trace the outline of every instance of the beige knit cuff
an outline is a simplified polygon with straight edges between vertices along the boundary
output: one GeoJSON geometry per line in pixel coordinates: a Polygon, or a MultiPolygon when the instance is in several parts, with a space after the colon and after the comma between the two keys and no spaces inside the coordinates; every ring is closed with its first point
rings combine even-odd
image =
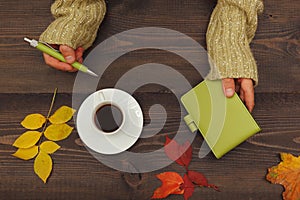
{"type": "Polygon", "coordinates": [[[55,19],[41,35],[40,37],[40,41],[52,44],[66,45],[71,47],[75,49],[78,47],[82,47],[86,49],[91,46],[96,37],[99,26],[103,19],[106,11],[106,6],[104,0],[56,0],[51,7],[51,11],[55,19]]]}
{"type": "Polygon", "coordinates": [[[255,0],[219,0],[217,5],[212,14],[208,28],[206,38],[207,36],[207,47],[210,58],[211,70],[209,74],[206,78],[209,79],[236,78],[252,78],[257,86],[258,81],[257,68],[256,63],[251,51],[249,44],[254,36],[257,25],[257,13],[261,11],[262,7],[261,1],[255,0]]]}

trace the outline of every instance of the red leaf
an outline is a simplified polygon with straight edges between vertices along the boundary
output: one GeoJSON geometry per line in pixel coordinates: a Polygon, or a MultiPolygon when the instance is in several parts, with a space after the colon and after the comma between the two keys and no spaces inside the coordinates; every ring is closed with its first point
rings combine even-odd
{"type": "Polygon", "coordinates": [[[167,135],[166,137],[166,141],[164,147],[165,152],[168,157],[172,160],[177,162],[179,165],[184,166],[187,168],[191,161],[192,157],[192,149],[191,145],[189,141],[186,142],[182,145],[178,144],[175,140],[171,140],[167,135]]]}
{"type": "Polygon", "coordinates": [[[213,189],[219,192],[220,192],[219,187],[213,184],[209,184],[208,187],[213,189]]]}
{"type": "Polygon", "coordinates": [[[180,150],[179,150],[182,155],[181,155],[180,159],[186,168],[188,167],[191,161],[192,157],[192,147],[189,141],[186,141],[185,144],[184,143],[181,147],[180,145],[180,150]]]}
{"type": "Polygon", "coordinates": [[[183,189],[184,187],[184,199],[187,200],[191,197],[194,191],[194,185],[186,173],[183,178],[184,182],[183,189]]]}
{"type": "Polygon", "coordinates": [[[203,186],[207,187],[208,186],[208,182],[205,176],[201,173],[194,171],[188,171],[188,176],[192,182],[196,184],[196,185],[203,186]]]}
{"type": "Polygon", "coordinates": [[[205,176],[201,173],[194,171],[188,171],[188,176],[192,182],[199,186],[202,186],[212,188],[217,191],[220,191],[218,187],[217,186],[212,184],[208,184],[208,182],[205,176]]]}
{"type": "Polygon", "coordinates": [[[156,176],[157,178],[161,180],[162,184],[160,187],[155,190],[153,194],[152,199],[158,199],[165,198],[171,194],[182,194],[184,193],[184,189],[181,189],[181,186],[184,182],[182,178],[178,173],[174,172],[165,172],[157,175],[156,176]]]}
{"type": "Polygon", "coordinates": [[[171,160],[175,161],[180,165],[184,166],[184,163],[181,161],[180,156],[180,151],[179,153],[180,146],[175,140],[171,140],[168,136],[166,136],[166,140],[164,146],[164,150],[166,154],[171,160]]]}

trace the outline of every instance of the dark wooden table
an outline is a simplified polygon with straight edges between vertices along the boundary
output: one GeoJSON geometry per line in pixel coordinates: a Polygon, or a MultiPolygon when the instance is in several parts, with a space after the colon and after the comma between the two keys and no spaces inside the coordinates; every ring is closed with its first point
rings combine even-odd
{"type": "MultiPolygon", "coordinates": [[[[23,40],[24,36],[37,39],[40,34],[52,20],[50,10],[51,0],[12,1],[2,0],[0,4],[0,42],[1,64],[0,85],[0,199],[150,199],[153,192],[161,183],[154,175],[166,171],[184,172],[183,168],[174,163],[160,170],[148,173],[134,174],[117,171],[107,167],[91,156],[82,144],[75,129],[70,138],[59,143],[63,147],[53,155],[54,169],[46,185],[33,173],[33,161],[22,161],[11,156],[15,149],[11,145],[15,138],[24,131],[20,124],[23,117],[30,113],[38,112],[46,115],[54,89],[58,86],[59,90],[54,109],[62,105],[72,105],[72,89],[76,74],[62,72],[51,69],[44,64],[41,53],[29,47],[23,40]]],[[[221,193],[208,188],[197,188],[191,199],[280,199],[283,188],[279,185],[274,185],[265,180],[267,168],[279,163],[279,152],[287,152],[300,155],[300,70],[299,66],[300,30],[299,1],[288,1],[271,0],[265,2],[265,9],[263,14],[259,16],[259,25],[257,33],[251,46],[259,68],[260,81],[256,91],[256,105],[253,115],[263,130],[218,160],[211,154],[202,159],[197,158],[202,138],[198,133],[193,143],[193,158],[190,168],[203,173],[210,182],[220,187],[221,193]]],[[[186,1],[176,0],[123,0],[111,0],[107,2],[108,12],[99,32],[95,45],[115,34],[129,29],[148,26],[170,28],[186,34],[205,46],[205,33],[209,17],[217,1],[202,0],[190,0],[186,1]]],[[[134,95],[138,100],[146,114],[151,104],[160,103],[167,109],[168,118],[164,128],[153,138],[139,141],[134,148],[143,151],[151,151],[163,146],[165,135],[174,136],[180,116],[178,110],[178,102],[173,99],[171,91],[156,85],[151,85],[139,89],[134,95]]],[[[202,80],[184,61],[165,52],[156,52],[138,51],[116,60],[106,73],[105,82],[101,87],[112,87],[124,71],[140,64],[153,61],[174,67],[187,76],[190,82],[195,85],[202,80]]],[[[182,196],[171,195],[168,199],[183,199],[182,196]]],[[[145,121],[149,124],[149,116],[145,115],[145,121]]],[[[160,118],[160,112],[155,116],[160,118]]]]}

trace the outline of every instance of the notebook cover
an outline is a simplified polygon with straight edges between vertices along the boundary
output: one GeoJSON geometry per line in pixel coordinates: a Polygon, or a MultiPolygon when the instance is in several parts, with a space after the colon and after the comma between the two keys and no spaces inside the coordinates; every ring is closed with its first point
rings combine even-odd
{"type": "Polygon", "coordinates": [[[211,81],[209,80],[205,80],[189,91],[181,97],[181,101],[188,113],[188,115],[183,118],[192,132],[199,130],[210,148],[216,157],[216,158],[220,158],[225,154],[237,146],[251,136],[260,131],[260,128],[236,93],[232,98],[226,98],[223,93],[222,88],[222,84],[220,80],[211,81]]]}

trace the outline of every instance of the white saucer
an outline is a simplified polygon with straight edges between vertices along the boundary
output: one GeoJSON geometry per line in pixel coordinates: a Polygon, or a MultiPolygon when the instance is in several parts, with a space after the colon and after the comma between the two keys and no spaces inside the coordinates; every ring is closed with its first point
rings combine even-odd
{"type": "Polygon", "coordinates": [[[142,131],[143,125],[143,116],[142,111],[137,101],[129,94],[121,90],[109,88],[97,91],[86,98],[79,108],[77,115],[77,130],[80,137],[84,144],[91,149],[96,152],[103,154],[116,154],[125,151],[133,145],[138,139],[142,131]],[[119,128],[112,132],[105,132],[99,129],[96,124],[95,120],[96,110],[105,105],[112,105],[118,108],[121,112],[123,116],[123,120],[119,128]]]}

